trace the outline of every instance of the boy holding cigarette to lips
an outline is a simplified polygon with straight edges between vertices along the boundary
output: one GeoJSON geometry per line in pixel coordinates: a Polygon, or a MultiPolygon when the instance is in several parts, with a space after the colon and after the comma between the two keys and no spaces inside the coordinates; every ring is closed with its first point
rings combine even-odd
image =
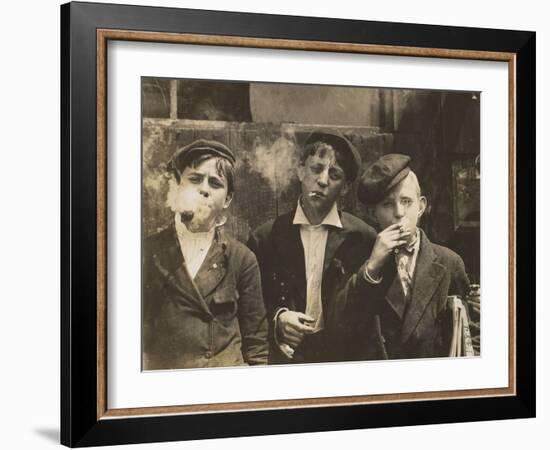
{"type": "Polygon", "coordinates": [[[232,201],[235,157],[228,147],[218,141],[198,140],[176,151],[166,167],[171,175],[167,203],[174,213],[174,221],[168,228],[146,239],[143,254],[143,368],[147,370],[267,364],[267,326],[265,309],[262,297],[259,268],[254,254],[245,246],[224,234],[221,227],[224,221],[223,214],[232,201]]]}
{"type": "Polygon", "coordinates": [[[340,134],[315,131],[305,141],[301,161],[297,169],[299,180],[301,184],[301,195],[294,210],[262,225],[252,233],[248,244],[257,256],[262,276],[263,293],[270,324],[270,363],[306,363],[341,360],[341,355],[336,353],[339,336],[332,333],[334,325],[329,320],[335,297],[349,276],[357,270],[363,261],[362,257],[371,247],[376,234],[372,228],[356,217],[338,210],[337,201],[347,193],[361,166],[360,156],[351,143],[340,134]]]}
{"type": "Polygon", "coordinates": [[[465,296],[469,290],[469,283],[461,257],[449,249],[431,242],[418,224],[427,206],[427,200],[421,193],[417,177],[409,167],[410,157],[400,154],[387,154],[378,159],[362,175],[357,196],[364,203],[380,231],[370,255],[357,274],[351,277],[335,308],[335,318],[348,338],[348,344],[354,346],[354,359],[400,359],[448,356],[453,323],[449,320],[447,298],[451,295],[465,296]]]}

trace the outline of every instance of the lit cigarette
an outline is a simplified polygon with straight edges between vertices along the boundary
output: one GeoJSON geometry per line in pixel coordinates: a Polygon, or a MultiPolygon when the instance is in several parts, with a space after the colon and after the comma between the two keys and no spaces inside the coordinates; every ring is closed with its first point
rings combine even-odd
{"type": "Polygon", "coordinates": [[[181,222],[186,223],[184,222],[189,222],[193,219],[194,215],[194,212],[192,211],[186,210],[180,213],[180,218],[181,222]]]}

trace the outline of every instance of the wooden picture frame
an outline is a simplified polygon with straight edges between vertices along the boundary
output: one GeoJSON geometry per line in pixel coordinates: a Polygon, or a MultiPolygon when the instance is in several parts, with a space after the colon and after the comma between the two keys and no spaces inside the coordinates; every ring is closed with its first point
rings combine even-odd
{"type": "Polygon", "coordinates": [[[535,164],[535,32],[375,22],[86,3],[76,2],[61,6],[61,143],[61,202],[62,206],[61,255],[61,442],[70,447],[336,430],[377,427],[535,417],[535,278],[533,249],[535,245],[535,184],[533,175],[535,164]],[[508,201],[509,297],[508,386],[489,389],[294,399],[138,408],[110,409],[107,403],[107,219],[107,77],[107,42],[116,40],[247,48],[257,48],[417,57],[499,61],[508,63],[509,79],[509,182],[508,201]]]}

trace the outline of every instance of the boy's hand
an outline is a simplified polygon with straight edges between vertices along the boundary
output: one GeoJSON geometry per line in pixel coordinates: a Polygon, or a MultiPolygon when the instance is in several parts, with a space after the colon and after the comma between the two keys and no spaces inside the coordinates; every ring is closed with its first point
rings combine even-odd
{"type": "Polygon", "coordinates": [[[289,345],[294,349],[301,343],[305,334],[313,333],[313,328],[311,325],[315,320],[311,317],[303,313],[294,311],[284,311],[278,316],[277,323],[277,331],[280,341],[289,345]]]}
{"type": "Polygon", "coordinates": [[[367,265],[367,270],[370,275],[375,278],[379,278],[388,257],[395,249],[407,243],[407,238],[411,235],[411,231],[405,231],[400,223],[391,225],[379,233],[377,237],[367,265]]]}

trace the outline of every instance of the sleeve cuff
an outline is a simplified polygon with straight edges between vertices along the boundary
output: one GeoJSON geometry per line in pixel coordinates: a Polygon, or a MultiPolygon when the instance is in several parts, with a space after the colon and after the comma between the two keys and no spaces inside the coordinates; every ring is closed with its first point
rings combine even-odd
{"type": "Polygon", "coordinates": [[[380,278],[376,279],[372,277],[369,273],[367,269],[367,266],[369,261],[367,260],[364,265],[363,274],[363,278],[370,284],[378,285],[379,284],[383,281],[383,276],[380,276],[380,278]]]}
{"type": "Polygon", "coordinates": [[[281,344],[278,339],[277,332],[277,324],[278,318],[283,312],[288,311],[289,311],[289,309],[285,307],[281,307],[283,308],[278,309],[275,314],[273,320],[273,329],[274,341],[276,345],[280,348],[281,344]]]}
{"type": "Polygon", "coordinates": [[[276,345],[280,352],[284,354],[287,358],[292,359],[294,354],[294,351],[288,344],[279,342],[277,334],[277,323],[279,315],[286,311],[289,311],[289,309],[285,307],[278,309],[274,316],[273,323],[273,330],[274,341],[276,345]]]}

